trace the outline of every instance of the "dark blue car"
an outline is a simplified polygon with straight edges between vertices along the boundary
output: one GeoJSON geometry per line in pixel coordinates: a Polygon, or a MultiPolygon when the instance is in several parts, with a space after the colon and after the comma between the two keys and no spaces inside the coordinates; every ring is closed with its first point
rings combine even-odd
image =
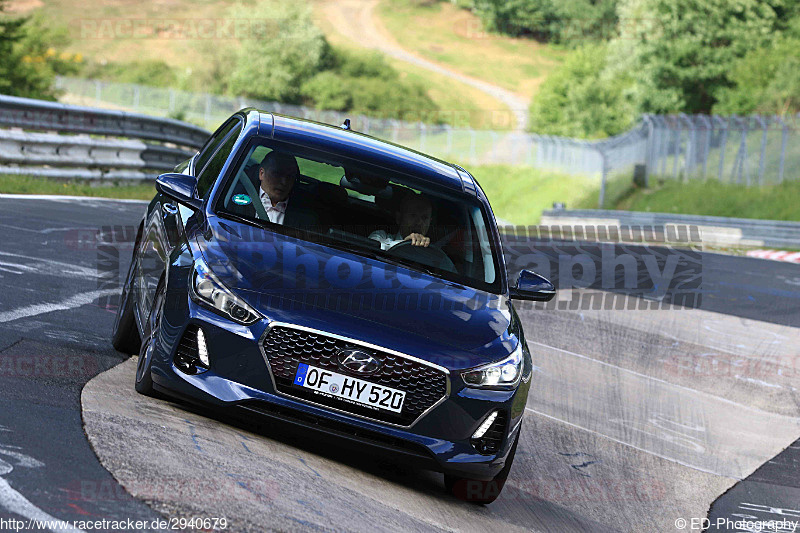
{"type": "Polygon", "coordinates": [[[483,503],[494,501],[504,486],[515,453],[533,369],[529,351],[511,299],[547,301],[555,295],[552,284],[529,270],[520,272],[513,287],[509,286],[497,226],[487,198],[473,177],[461,167],[349,130],[246,108],[227,120],[192,159],[156,180],[157,193],[141,221],[112,336],[117,350],[139,354],[135,390],[147,395],[163,395],[259,417],[283,420],[351,443],[354,448],[387,451],[401,461],[415,461],[444,473],[446,487],[462,499],[483,503]]]}

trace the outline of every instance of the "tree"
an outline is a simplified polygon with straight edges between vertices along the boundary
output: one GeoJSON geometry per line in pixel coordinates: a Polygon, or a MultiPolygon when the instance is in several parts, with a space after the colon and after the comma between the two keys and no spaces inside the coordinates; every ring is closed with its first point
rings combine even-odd
{"type": "Polygon", "coordinates": [[[596,41],[609,38],[616,25],[616,0],[571,0],[567,2],[556,0],[472,0],[473,11],[480,16],[488,29],[514,36],[527,36],[542,40],[565,44],[578,47],[588,40],[596,41]]]}
{"type": "Polygon", "coordinates": [[[780,30],[783,1],[773,0],[620,0],[619,9],[620,30],[619,37],[612,41],[610,63],[612,69],[628,71],[635,76],[632,91],[642,112],[665,113],[679,112],[694,113],[709,113],[720,89],[731,85],[729,74],[735,63],[751,49],[765,46],[773,40],[776,30],[780,30]]]}
{"type": "Polygon", "coordinates": [[[752,50],[735,63],[729,77],[734,86],[721,88],[717,95],[718,100],[713,109],[714,113],[727,114],[750,114],[754,113],[787,115],[800,112],[800,17],[794,19],[792,26],[788,29],[770,45],[752,50]]]}
{"type": "Polygon", "coordinates": [[[233,9],[233,19],[259,21],[259,24],[253,24],[248,35],[241,39],[241,45],[235,59],[228,89],[233,94],[299,104],[301,97],[301,84],[320,70],[329,51],[329,45],[320,31],[313,23],[309,5],[303,2],[281,2],[271,0],[254,5],[240,5],[233,9]]]}
{"type": "Polygon", "coordinates": [[[592,45],[577,50],[568,56],[564,64],[544,81],[530,107],[529,129],[536,133],[562,136],[588,138],[602,138],[622,132],[632,125],[637,115],[634,105],[625,90],[630,84],[630,78],[612,73],[607,69],[607,47],[603,45],[592,45]]]}
{"type": "Polygon", "coordinates": [[[40,66],[45,60],[27,55],[21,44],[26,37],[25,25],[28,19],[24,18],[10,18],[4,14],[6,10],[6,0],[0,0],[0,93],[17,96],[25,96],[35,98],[54,99],[51,87],[53,79],[53,72],[40,66]]]}
{"type": "Polygon", "coordinates": [[[69,39],[65,28],[53,29],[40,15],[14,18],[3,14],[6,7],[6,0],[0,0],[0,93],[17,96],[51,100],[55,99],[54,81],[57,74],[69,74],[77,71],[82,60],[80,55],[61,52],[58,50],[67,44],[69,39]]]}

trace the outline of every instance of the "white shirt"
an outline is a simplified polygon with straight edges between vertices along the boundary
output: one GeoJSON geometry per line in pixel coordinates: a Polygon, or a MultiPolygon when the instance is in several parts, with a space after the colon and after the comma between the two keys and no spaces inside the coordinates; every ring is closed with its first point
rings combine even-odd
{"type": "Polygon", "coordinates": [[[284,201],[278,202],[274,207],[269,197],[262,188],[260,191],[260,200],[266,211],[270,221],[277,224],[282,225],[284,221],[286,208],[288,203],[288,199],[284,201]]]}
{"type": "Polygon", "coordinates": [[[404,240],[400,233],[393,235],[388,234],[385,230],[379,230],[372,232],[369,236],[369,238],[380,242],[382,250],[387,250],[397,244],[404,240]]]}

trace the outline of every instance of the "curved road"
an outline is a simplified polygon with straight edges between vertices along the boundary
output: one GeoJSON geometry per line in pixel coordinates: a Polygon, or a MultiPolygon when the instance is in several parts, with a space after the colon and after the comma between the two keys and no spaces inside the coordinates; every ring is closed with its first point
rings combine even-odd
{"type": "Polygon", "coordinates": [[[733,273],[718,256],[704,264],[703,279],[720,289],[716,297],[731,299],[727,312],[747,316],[750,305],[768,306],[762,291],[774,292],[770,322],[702,309],[650,310],[521,310],[536,368],[516,463],[505,491],[495,504],[476,508],[445,495],[440,475],[364,456],[336,443],[319,442],[282,425],[217,419],[204,410],[136,395],[132,386],[135,361],[114,352],[108,341],[116,286],[130,256],[125,224],[134,224],[145,204],[96,200],[0,198],[0,224],[5,232],[0,245],[0,438],[0,518],[45,517],[71,521],[89,518],[226,517],[236,531],[291,530],[407,530],[646,531],[674,531],[675,519],[705,518],[713,502],[734,486],[715,506],[718,513],[779,508],[791,517],[786,487],[799,477],[790,456],[780,462],[785,481],[764,470],[772,457],[783,458],[800,435],[799,362],[800,329],[789,325],[797,322],[800,290],[784,264],[756,259],[741,261],[733,273]],[[756,293],[735,282],[748,271],[764,276],[756,293]],[[97,243],[97,230],[107,224],[124,225],[101,233],[115,236],[115,244],[97,243]],[[737,482],[756,472],[753,481],[737,482]]]}
{"type": "Polygon", "coordinates": [[[528,119],[528,102],[516,94],[501,87],[467,75],[409,52],[398,44],[374,13],[379,0],[336,0],[324,2],[323,9],[326,16],[341,34],[363,47],[379,51],[394,58],[440,74],[479,90],[504,103],[512,112],[515,118],[515,132],[522,132],[526,130],[528,119]]]}

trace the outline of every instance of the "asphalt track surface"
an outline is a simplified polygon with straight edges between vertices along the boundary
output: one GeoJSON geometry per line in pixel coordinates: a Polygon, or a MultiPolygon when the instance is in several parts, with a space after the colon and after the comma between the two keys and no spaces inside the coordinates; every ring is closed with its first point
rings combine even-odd
{"type": "MultiPolygon", "coordinates": [[[[407,530],[676,531],[675,520],[742,516],[800,520],[798,440],[800,436],[800,334],[799,325],[800,267],[779,262],[702,254],[702,290],[711,295],[695,309],[632,310],[624,309],[523,309],[521,313],[536,367],[517,457],[503,496],[490,506],[466,505],[443,492],[441,475],[366,456],[344,446],[319,441],[280,425],[258,426],[221,420],[198,408],[138,396],[132,388],[135,360],[113,351],[109,339],[114,314],[107,297],[116,291],[105,278],[110,254],[84,244],[79,237],[109,224],[133,225],[141,215],[145,204],[92,200],[0,199],[0,508],[0,518],[129,519],[149,520],[158,517],[226,517],[234,530],[407,530]]],[[[126,271],[130,248],[121,250],[118,271],[126,271]]],[[[518,244],[505,253],[514,262],[521,261],[518,244]]],[[[580,301],[581,291],[570,291],[571,297],[580,301]]]]}

